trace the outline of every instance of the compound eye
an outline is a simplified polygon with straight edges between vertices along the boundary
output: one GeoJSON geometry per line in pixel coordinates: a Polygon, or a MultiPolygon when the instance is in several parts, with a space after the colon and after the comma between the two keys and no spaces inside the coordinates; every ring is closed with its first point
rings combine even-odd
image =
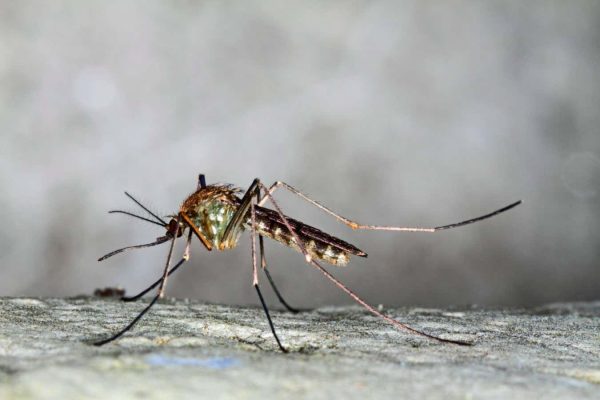
{"type": "Polygon", "coordinates": [[[179,227],[177,220],[173,219],[171,219],[168,225],[168,227],[167,231],[170,235],[174,236],[178,233],[179,227]]]}

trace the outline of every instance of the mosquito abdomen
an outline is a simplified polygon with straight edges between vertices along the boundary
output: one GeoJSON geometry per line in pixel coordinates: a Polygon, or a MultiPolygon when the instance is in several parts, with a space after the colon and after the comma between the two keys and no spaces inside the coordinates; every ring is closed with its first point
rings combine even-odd
{"type": "MultiPolygon", "coordinates": [[[[318,240],[308,238],[297,232],[298,239],[301,240],[307,252],[315,259],[320,259],[337,266],[344,266],[348,264],[350,258],[348,253],[323,242],[318,240]]],[[[268,227],[260,220],[257,224],[257,231],[259,234],[277,241],[297,251],[301,252],[300,246],[296,242],[294,236],[288,231],[287,227],[283,224],[274,223],[275,226],[268,227]]]]}
{"type": "MultiPolygon", "coordinates": [[[[368,256],[363,251],[344,241],[327,234],[315,228],[293,219],[289,217],[285,217],[308,253],[313,258],[325,261],[333,265],[340,266],[344,266],[348,264],[351,255],[355,255],[363,257],[368,256]]],[[[256,207],[256,229],[259,234],[277,241],[297,251],[301,252],[300,247],[286,225],[279,217],[277,213],[272,210],[260,207],[256,207]]],[[[246,225],[250,224],[249,218],[246,225]]]]}

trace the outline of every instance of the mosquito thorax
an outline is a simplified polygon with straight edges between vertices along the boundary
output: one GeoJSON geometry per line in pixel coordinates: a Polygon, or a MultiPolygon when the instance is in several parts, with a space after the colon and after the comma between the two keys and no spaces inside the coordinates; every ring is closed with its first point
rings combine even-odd
{"type": "Polygon", "coordinates": [[[222,250],[235,247],[243,227],[240,227],[226,243],[221,242],[225,231],[238,207],[240,199],[236,195],[240,190],[229,185],[210,185],[205,187],[200,188],[186,199],[182,205],[180,211],[185,213],[199,230],[213,246],[214,248],[222,250]]]}

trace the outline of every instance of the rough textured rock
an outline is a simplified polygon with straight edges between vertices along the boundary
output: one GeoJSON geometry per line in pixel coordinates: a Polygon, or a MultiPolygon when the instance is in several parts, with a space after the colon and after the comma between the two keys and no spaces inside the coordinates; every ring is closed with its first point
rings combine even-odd
{"type": "Polygon", "coordinates": [[[517,399],[522,398],[600,398],[600,303],[555,304],[531,310],[437,309],[387,309],[386,314],[442,337],[473,341],[475,345],[468,347],[440,343],[400,331],[358,308],[326,308],[295,314],[273,311],[273,317],[284,344],[290,348],[290,354],[282,354],[277,349],[261,309],[233,307],[180,300],[167,300],[158,304],[133,330],[118,341],[99,348],[88,343],[116,331],[133,318],[145,305],[93,298],[52,299],[0,298],[0,399],[61,398],[117,399],[122,398],[283,398],[479,398],[517,399]]]}

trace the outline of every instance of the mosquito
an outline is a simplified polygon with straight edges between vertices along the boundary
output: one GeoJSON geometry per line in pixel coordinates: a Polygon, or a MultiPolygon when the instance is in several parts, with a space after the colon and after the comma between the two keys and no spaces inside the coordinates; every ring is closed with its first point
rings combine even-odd
{"type": "Polygon", "coordinates": [[[286,302],[277,288],[268,270],[265,256],[263,238],[268,237],[303,254],[306,262],[317,269],[336,286],[367,310],[399,329],[437,341],[459,345],[472,345],[472,342],[444,338],[419,330],[386,315],[367,303],[324,268],[318,261],[323,261],[335,266],[346,266],[352,256],[367,257],[366,253],[349,243],[285,215],[273,197],[276,190],[284,188],[353,229],[405,232],[422,232],[431,233],[463,226],[492,217],[520,205],[520,200],[485,215],[452,224],[430,228],[364,225],[343,217],[284,182],[277,181],[267,188],[257,177],[245,192],[229,184],[206,184],[205,175],[199,174],[196,191],[186,198],[175,215],[167,222],[147,208],[126,191],[127,196],[147,213],[149,217],[121,210],[113,210],[108,213],[121,213],[160,226],[167,231],[153,242],[116,249],[97,260],[102,261],[126,250],[150,247],[171,242],[162,275],[157,281],[135,296],[122,297],[122,301],[134,301],[158,287],[156,294],[145,308],[126,326],[115,334],[94,344],[98,346],[114,341],[128,331],[164,296],[168,277],[189,260],[192,238],[196,236],[208,251],[234,249],[243,231],[250,230],[252,261],[252,285],[256,291],[275,341],[282,352],[289,352],[279,338],[259,286],[256,241],[258,235],[260,255],[260,265],[279,301],[290,312],[299,312],[286,302]],[[171,267],[175,242],[186,234],[186,245],[181,259],[171,267]],[[273,209],[264,207],[267,201],[272,205],[273,209]]]}

